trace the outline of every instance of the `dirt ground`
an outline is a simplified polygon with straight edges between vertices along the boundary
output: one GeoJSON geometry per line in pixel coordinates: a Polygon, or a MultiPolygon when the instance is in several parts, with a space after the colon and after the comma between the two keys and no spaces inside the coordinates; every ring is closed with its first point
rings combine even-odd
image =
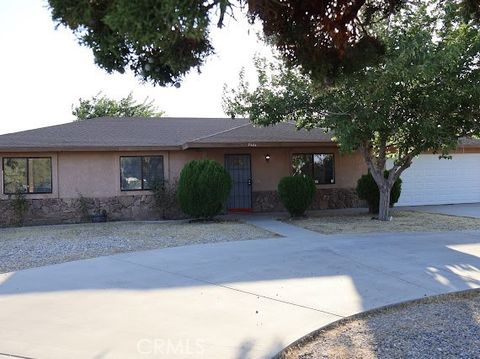
{"type": "Polygon", "coordinates": [[[389,358],[480,358],[480,290],[471,290],[463,292],[454,293],[428,298],[371,311],[332,324],[304,338],[280,355],[281,359],[317,359],[322,358],[349,359],[360,358],[364,359],[389,358]]]}
{"type": "Polygon", "coordinates": [[[358,233],[387,232],[415,232],[448,231],[473,230],[480,229],[480,218],[475,218],[454,216],[401,210],[392,210],[392,220],[388,222],[374,220],[372,215],[365,210],[357,211],[318,211],[309,213],[308,217],[296,219],[283,219],[289,223],[295,225],[324,234],[358,233]]]}
{"type": "Polygon", "coordinates": [[[276,237],[274,234],[254,226],[237,221],[226,221],[215,223],[188,223],[188,221],[171,221],[169,222],[115,222],[87,224],[58,225],[0,229],[0,273],[14,271],[34,267],[125,252],[198,244],[268,238],[276,237]]]}

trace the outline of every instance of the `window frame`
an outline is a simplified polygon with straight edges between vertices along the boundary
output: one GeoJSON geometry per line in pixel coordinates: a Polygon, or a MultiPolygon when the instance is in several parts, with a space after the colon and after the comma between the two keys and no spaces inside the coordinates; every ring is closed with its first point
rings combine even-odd
{"type": "Polygon", "coordinates": [[[292,153],[291,160],[291,169],[293,166],[293,157],[296,156],[311,156],[311,168],[312,178],[315,182],[315,185],[318,186],[332,185],[336,184],[336,179],[335,158],[335,154],[331,152],[303,152],[301,153],[292,153]],[[315,172],[314,168],[315,164],[315,155],[330,155],[332,156],[333,178],[333,182],[325,183],[317,183],[315,177],[315,172]]]}
{"type": "Polygon", "coordinates": [[[27,192],[22,192],[23,194],[28,195],[49,194],[53,194],[53,161],[51,156],[32,156],[28,157],[24,156],[19,157],[11,156],[6,157],[2,157],[2,167],[3,195],[15,195],[15,192],[6,192],[5,170],[5,166],[6,160],[11,159],[21,160],[24,159],[27,163],[26,168],[27,188],[27,192]],[[41,192],[29,192],[30,173],[29,169],[29,165],[28,163],[30,159],[48,159],[50,162],[50,191],[46,192],[45,191],[41,192]]]}
{"type": "Polygon", "coordinates": [[[137,155],[131,156],[125,155],[127,156],[120,156],[119,159],[119,168],[120,188],[121,192],[132,192],[147,191],[151,191],[154,189],[145,189],[144,186],[144,163],[143,158],[150,157],[160,157],[162,160],[162,166],[163,174],[162,172],[163,181],[165,181],[164,155],[137,155]],[[122,186],[122,158],[141,158],[141,164],[140,168],[141,172],[141,178],[140,180],[141,184],[141,188],[139,189],[123,189],[122,186]]]}

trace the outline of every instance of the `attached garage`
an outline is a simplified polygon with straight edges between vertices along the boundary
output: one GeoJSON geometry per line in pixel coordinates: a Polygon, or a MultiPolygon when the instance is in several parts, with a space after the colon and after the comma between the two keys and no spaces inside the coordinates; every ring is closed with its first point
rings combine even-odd
{"type": "Polygon", "coordinates": [[[415,158],[410,168],[404,171],[401,177],[403,181],[402,188],[402,193],[397,205],[431,205],[442,204],[473,203],[480,202],[480,153],[463,153],[452,155],[452,159],[439,159],[439,155],[425,154],[415,158]]]}

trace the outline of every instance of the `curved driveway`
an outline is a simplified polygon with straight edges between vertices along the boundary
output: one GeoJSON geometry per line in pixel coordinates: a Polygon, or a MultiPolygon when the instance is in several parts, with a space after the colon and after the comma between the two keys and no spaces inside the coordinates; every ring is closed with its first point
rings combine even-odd
{"type": "Polygon", "coordinates": [[[271,356],[288,344],[314,329],[341,318],[370,308],[419,297],[480,286],[480,232],[468,232],[324,236],[263,217],[252,217],[250,221],[286,236],[282,238],[181,247],[124,254],[61,264],[0,275],[0,353],[36,358],[228,358],[262,358],[271,356]]]}

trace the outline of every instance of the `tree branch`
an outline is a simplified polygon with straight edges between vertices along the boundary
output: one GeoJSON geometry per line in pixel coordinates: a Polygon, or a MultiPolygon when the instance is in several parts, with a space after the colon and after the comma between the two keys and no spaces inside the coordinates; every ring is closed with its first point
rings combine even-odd
{"type": "Polygon", "coordinates": [[[372,160],[372,155],[370,151],[371,146],[368,141],[365,141],[359,148],[363,155],[371,174],[377,183],[378,184],[383,183],[384,181],[384,177],[382,171],[377,168],[372,160]]]}
{"type": "Polygon", "coordinates": [[[389,181],[393,184],[400,176],[405,170],[411,166],[413,159],[418,153],[415,153],[418,151],[413,151],[403,157],[403,158],[400,165],[395,165],[389,175],[389,181]]]}
{"type": "Polygon", "coordinates": [[[380,141],[379,155],[378,160],[377,159],[379,169],[385,169],[386,161],[386,149],[387,141],[386,137],[382,137],[380,141]]]}

